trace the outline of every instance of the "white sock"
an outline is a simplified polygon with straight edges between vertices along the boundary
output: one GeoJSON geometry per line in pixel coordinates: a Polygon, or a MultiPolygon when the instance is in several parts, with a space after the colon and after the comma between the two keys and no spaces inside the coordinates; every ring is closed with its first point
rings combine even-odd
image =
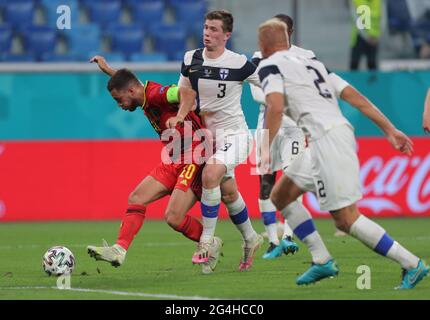
{"type": "Polygon", "coordinates": [[[293,232],[288,223],[287,219],[285,219],[284,222],[284,232],[282,238],[284,239],[288,237],[293,237],[293,232]]]}
{"type": "Polygon", "coordinates": [[[239,194],[238,199],[233,202],[226,205],[229,215],[231,219],[237,228],[241,233],[244,240],[246,241],[251,239],[255,237],[256,233],[252,226],[251,222],[249,218],[247,208],[245,203],[240,193],[239,194]]]}
{"type": "Polygon", "coordinates": [[[202,188],[201,206],[203,230],[200,238],[200,242],[209,242],[213,239],[215,232],[218,216],[219,209],[221,201],[221,193],[219,185],[218,187],[212,189],[208,189],[202,188]]]}
{"type": "Polygon", "coordinates": [[[349,231],[350,234],[381,255],[386,256],[399,263],[405,269],[415,268],[418,264],[419,258],[414,255],[392,239],[382,227],[373,221],[361,214],[358,219],[353,223],[349,231]]]}
{"type": "Polygon", "coordinates": [[[302,203],[296,200],[285,208],[281,210],[281,212],[287,220],[297,237],[306,244],[312,257],[312,262],[319,264],[323,264],[332,259],[332,258],[325,245],[321,237],[315,227],[311,216],[308,210],[304,207],[302,203]]]}
{"type": "Polygon", "coordinates": [[[418,264],[420,259],[416,256],[406,249],[396,241],[394,241],[393,245],[390,249],[387,254],[387,257],[391,258],[393,260],[398,262],[402,267],[403,268],[408,270],[414,268],[416,268],[418,264]]]}
{"type": "Polygon", "coordinates": [[[263,223],[266,231],[268,235],[269,242],[271,242],[277,245],[279,244],[279,241],[277,233],[276,216],[276,207],[275,207],[270,199],[260,199],[258,200],[259,204],[259,207],[261,215],[263,219],[263,223]]]}

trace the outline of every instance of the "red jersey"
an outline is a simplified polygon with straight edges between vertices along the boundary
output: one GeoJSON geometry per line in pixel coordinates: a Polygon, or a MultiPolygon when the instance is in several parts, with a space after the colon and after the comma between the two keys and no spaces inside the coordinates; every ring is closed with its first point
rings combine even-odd
{"type": "MultiPolygon", "coordinates": [[[[165,124],[169,118],[176,116],[178,109],[178,103],[169,103],[167,97],[167,91],[172,86],[166,86],[153,82],[147,81],[145,85],[145,101],[143,107],[144,112],[149,121],[157,133],[159,134],[160,138],[164,130],[168,130],[165,124]]],[[[195,112],[189,112],[184,121],[191,123],[192,133],[194,137],[195,130],[196,131],[203,128],[200,117],[195,112]]],[[[188,145],[190,144],[184,141],[192,141],[192,137],[184,137],[184,126],[180,124],[176,126],[176,130],[180,133],[182,143],[181,154],[183,157],[184,150],[184,145],[188,145]]],[[[165,145],[172,142],[172,138],[168,141],[161,141],[165,145]]],[[[191,142],[193,148],[201,142],[191,142]]],[[[186,147],[187,151],[190,148],[186,147]]]]}

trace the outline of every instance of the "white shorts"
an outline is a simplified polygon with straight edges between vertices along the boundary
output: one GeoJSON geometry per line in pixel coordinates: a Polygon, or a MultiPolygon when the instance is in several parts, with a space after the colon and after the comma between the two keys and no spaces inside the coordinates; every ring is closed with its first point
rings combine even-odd
{"type": "Polygon", "coordinates": [[[295,161],[287,169],[285,173],[298,186],[305,191],[310,191],[316,194],[321,210],[328,211],[334,211],[348,206],[356,202],[362,198],[359,176],[359,163],[356,151],[356,143],[352,128],[348,125],[342,125],[329,130],[325,135],[320,138],[309,143],[309,148],[295,161]]]}
{"type": "MultiPolygon", "coordinates": [[[[274,172],[285,169],[287,167],[302,153],[305,147],[305,137],[301,129],[296,126],[290,126],[288,127],[281,127],[278,132],[273,141],[270,149],[271,165],[271,170],[274,172]]],[[[261,153],[262,143],[263,132],[264,112],[260,112],[258,120],[257,129],[255,133],[256,147],[256,166],[257,164],[256,172],[260,174],[258,166],[260,162],[261,153]]]]}
{"type": "Polygon", "coordinates": [[[253,146],[253,139],[252,135],[248,132],[243,132],[235,134],[227,134],[223,137],[216,137],[223,140],[217,142],[217,146],[219,146],[215,152],[208,161],[209,163],[211,159],[216,159],[221,162],[225,164],[227,172],[226,171],[225,177],[234,177],[234,171],[235,167],[244,162],[245,162],[252,150],[253,146]]]}

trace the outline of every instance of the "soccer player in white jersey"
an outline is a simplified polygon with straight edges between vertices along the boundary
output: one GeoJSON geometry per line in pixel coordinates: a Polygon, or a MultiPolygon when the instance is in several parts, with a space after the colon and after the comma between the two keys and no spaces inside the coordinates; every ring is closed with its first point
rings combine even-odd
{"type": "MultiPolygon", "coordinates": [[[[412,141],[400,131],[382,114],[380,110],[345,81],[340,80],[333,86],[326,81],[329,75],[324,65],[319,61],[296,56],[290,53],[286,25],[274,18],[259,26],[259,44],[264,60],[260,65],[258,71],[267,104],[266,123],[270,144],[279,129],[285,106],[288,114],[302,129],[308,138],[309,151],[303,153],[301,159],[292,163],[286,170],[286,174],[275,186],[271,195],[271,200],[279,210],[287,206],[305,191],[312,191],[316,193],[321,209],[329,211],[334,219],[336,226],[359,240],[379,254],[390,258],[399,263],[403,269],[402,280],[399,289],[411,289],[428,274],[430,268],[420,259],[391,238],[383,228],[363,215],[358,210],[356,202],[362,197],[359,180],[359,165],[353,128],[341,112],[336,98],[338,94],[370,119],[382,130],[393,147],[403,153],[409,155],[413,152],[412,141]]],[[[337,274],[338,269],[332,257],[327,257],[327,261],[315,263],[301,276],[297,279],[297,284],[307,284],[337,274]]],[[[311,220],[302,221],[294,212],[288,219],[299,238],[313,231],[311,220]]],[[[262,168],[267,168],[270,162],[268,153],[262,155],[262,168]]]]}
{"type": "MultiPolygon", "coordinates": [[[[282,139],[275,138],[272,145],[271,152],[271,169],[272,173],[261,174],[257,167],[257,172],[260,173],[259,207],[263,222],[269,241],[269,246],[263,256],[263,259],[272,259],[279,257],[283,254],[295,253],[298,249],[298,245],[293,241],[293,232],[289,226],[286,219],[284,220],[283,233],[280,241],[278,237],[278,229],[276,221],[276,209],[269,197],[276,180],[277,171],[284,169],[302,152],[305,145],[305,138],[302,131],[293,120],[283,114],[281,127],[279,133],[286,137],[282,139]]],[[[260,87],[250,84],[251,92],[254,100],[260,104],[260,112],[258,118],[256,137],[256,163],[260,163],[260,150],[262,146],[262,131],[264,123],[264,117],[266,108],[265,103],[265,97],[260,87]]],[[[292,18],[285,14],[278,14],[273,16],[286,24],[288,28],[289,43],[291,43],[291,39],[294,23],[292,18]]],[[[297,55],[301,55],[314,59],[315,55],[313,51],[291,45],[289,50],[297,55]]],[[[252,61],[257,67],[262,59],[261,51],[257,51],[253,54],[252,61]]]]}
{"type": "Polygon", "coordinates": [[[197,101],[196,112],[200,113],[205,127],[210,130],[215,138],[217,148],[213,155],[207,160],[202,176],[203,186],[201,204],[203,231],[197,250],[192,259],[193,263],[206,263],[211,256],[210,245],[213,241],[221,200],[226,206],[231,219],[241,233],[244,241],[243,246],[243,254],[239,264],[239,271],[248,270],[252,265],[255,252],[263,242],[262,236],[256,233],[248,216],[246,204],[238,191],[234,176],[235,167],[246,160],[252,148],[253,140],[247,126],[240,102],[242,90],[243,81],[259,82],[255,65],[248,61],[245,55],[241,55],[226,49],[226,44],[231,35],[233,27],[233,17],[228,11],[211,11],[205,17],[203,38],[204,48],[189,51],[185,53],[179,81],[179,87],[192,87],[197,93],[197,101]]]}

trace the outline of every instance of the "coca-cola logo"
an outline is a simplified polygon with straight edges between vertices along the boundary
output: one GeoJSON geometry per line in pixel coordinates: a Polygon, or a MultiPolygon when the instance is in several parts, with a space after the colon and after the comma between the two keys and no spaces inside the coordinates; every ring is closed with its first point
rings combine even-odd
{"type": "MultiPolygon", "coordinates": [[[[359,209],[367,209],[374,214],[379,214],[384,211],[399,214],[409,213],[418,214],[428,213],[430,209],[430,153],[423,156],[416,156],[410,157],[402,155],[394,156],[389,158],[379,155],[372,156],[362,162],[360,170],[360,179],[363,195],[363,199],[358,202],[359,209]]],[[[307,195],[307,202],[310,208],[314,211],[321,214],[326,214],[319,210],[318,202],[314,195],[307,195]]]]}
{"type": "Polygon", "coordinates": [[[398,204],[399,200],[405,203],[410,212],[421,213],[430,209],[430,178],[429,174],[430,170],[430,154],[423,158],[418,156],[411,157],[405,156],[395,156],[385,161],[382,156],[373,156],[361,165],[360,180],[363,187],[363,193],[364,199],[359,202],[360,207],[368,208],[377,213],[386,210],[392,211],[396,213],[403,213],[403,208],[398,204]],[[406,189],[406,195],[403,199],[399,199],[399,195],[404,193],[406,189]]]}

